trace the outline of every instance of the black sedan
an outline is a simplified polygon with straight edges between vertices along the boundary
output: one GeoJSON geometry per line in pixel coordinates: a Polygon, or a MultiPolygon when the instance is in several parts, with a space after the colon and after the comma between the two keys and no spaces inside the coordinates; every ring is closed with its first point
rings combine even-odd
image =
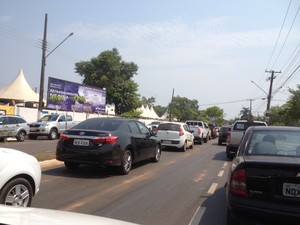
{"type": "Polygon", "coordinates": [[[252,127],[248,128],[241,142],[236,156],[233,160],[226,185],[226,194],[228,210],[228,225],[238,224],[242,221],[246,220],[262,224],[300,224],[300,128],[292,127],[267,127],[252,127]]]}
{"type": "Polygon", "coordinates": [[[144,124],[136,120],[120,118],[92,118],[82,122],[61,134],[57,146],[56,155],[56,159],[64,162],[65,166],[70,169],[76,169],[80,164],[99,165],[106,167],[117,166],[121,174],[127,174],[131,169],[133,163],[149,159],[156,163],[160,160],[161,152],[161,147],[157,137],[152,134],[144,124]]]}

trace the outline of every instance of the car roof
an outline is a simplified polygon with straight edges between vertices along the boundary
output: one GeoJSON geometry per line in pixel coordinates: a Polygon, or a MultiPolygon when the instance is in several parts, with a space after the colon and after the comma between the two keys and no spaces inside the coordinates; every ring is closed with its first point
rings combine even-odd
{"type": "Polygon", "coordinates": [[[252,126],[247,129],[254,130],[267,130],[282,131],[296,131],[300,132],[300,127],[283,126],[282,126],[252,126]]]}

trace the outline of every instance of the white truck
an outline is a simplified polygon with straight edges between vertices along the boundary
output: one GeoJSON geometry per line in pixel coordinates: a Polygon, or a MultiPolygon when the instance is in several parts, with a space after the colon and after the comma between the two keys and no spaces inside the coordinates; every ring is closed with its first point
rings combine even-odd
{"type": "Polygon", "coordinates": [[[186,123],[193,132],[194,137],[194,141],[200,143],[198,144],[206,143],[209,139],[209,133],[207,124],[206,124],[202,121],[191,120],[187,120],[186,123]]]}
{"type": "Polygon", "coordinates": [[[227,158],[231,159],[235,156],[242,138],[243,138],[245,131],[251,126],[267,126],[267,124],[265,122],[261,121],[238,120],[236,121],[235,121],[230,131],[228,131],[227,135],[226,152],[227,158]]]}
{"type": "Polygon", "coordinates": [[[39,136],[47,136],[51,140],[57,139],[62,132],[73,127],[74,126],[79,123],[74,121],[72,116],[71,115],[63,114],[49,114],[51,115],[46,115],[44,116],[36,122],[30,123],[29,126],[29,131],[28,138],[31,139],[35,139],[39,136]]]}

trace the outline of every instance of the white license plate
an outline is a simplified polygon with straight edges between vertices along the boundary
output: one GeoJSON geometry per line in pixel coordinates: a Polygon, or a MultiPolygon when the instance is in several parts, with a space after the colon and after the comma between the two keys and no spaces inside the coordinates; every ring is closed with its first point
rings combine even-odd
{"type": "Polygon", "coordinates": [[[73,144],[74,145],[85,146],[89,146],[89,140],[74,139],[73,144]]]}
{"type": "Polygon", "coordinates": [[[284,196],[295,197],[300,198],[300,184],[286,183],[284,183],[283,186],[283,194],[284,196]]]}
{"type": "Polygon", "coordinates": [[[165,144],[171,144],[171,141],[166,140],[162,142],[165,144]]]}

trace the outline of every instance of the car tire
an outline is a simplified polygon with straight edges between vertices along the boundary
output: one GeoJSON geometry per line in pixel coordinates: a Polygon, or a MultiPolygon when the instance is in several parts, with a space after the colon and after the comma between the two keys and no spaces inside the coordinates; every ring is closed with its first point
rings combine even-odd
{"type": "Polygon", "coordinates": [[[24,130],[20,130],[22,131],[19,131],[16,137],[17,141],[22,142],[25,140],[26,136],[26,132],[24,130]]]}
{"type": "Polygon", "coordinates": [[[33,195],[33,189],[29,181],[23,178],[19,177],[9,181],[2,189],[1,192],[0,200],[0,204],[2,204],[14,206],[18,206],[29,207],[31,204],[32,199],[33,195]]]}
{"type": "Polygon", "coordinates": [[[29,139],[33,140],[37,139],[37,135],[31,134],[29,134],[28,137],[29,139]]]}
{"type": "Polygon", "coordinates": [[[220,140],[218,140],[218,145],[222,145],[222,141],[220,140]]]}
{"type": "Polygon", "coordinates": [[[48,134],[48,138],[51,140],[54,140],[58,138],[58,133],[56,129],[52,128],[50,131],[49,136],[48,134]]]}
{"type": "Polygon", "coordinates": [[[208,141],[208,137],[204,138],[204,143],[207,143],[208,141]]]}
{"type": "Polygon", "coordinates": [[[71,170],[75,170],[78,169],[78,168],[80,164],[79,163],[69,162],[64,162],[65,167],[71,170]]]}
{"type": "Polygon", "coordinates": [[[185,141],[184,144],[182,148],[180,149],[184,152],[186,152],[187,148],[187,143],[185,141]]]}
{"type": "Polygon", "coordinates": [[[0,142],[5,142],[6,138],[0,138],[0,142]]]}
{"type": "Polygon", "coordinates": [[[161,146],[159,145],[157,145],[155,150],[155,154],[153,158],[151,160],[152,162],[156,162],[155,163],[160,161],[161,153],[161,146]]]}
{"type": "Polygon", "coordinates": [[[133,159],[132,154],[130,150],[126,150],[123,155],[122,157],[121,166],[119,168],[119,172],[121,175],[125,175],[129,173],[131,169],[133,161],[133,159]]]}
{"type": "Polygon", "coordinates": [[[204,141],[203,137],[203,135],[199,140],[199,144],[202,145],[203,143],[203,139],[204,141]]]}
{"type": "Polygon", "coordinates": [[[190,146],[191,149],[195,148],[194,147],[194,140],[193,140],[190,146]]]}

